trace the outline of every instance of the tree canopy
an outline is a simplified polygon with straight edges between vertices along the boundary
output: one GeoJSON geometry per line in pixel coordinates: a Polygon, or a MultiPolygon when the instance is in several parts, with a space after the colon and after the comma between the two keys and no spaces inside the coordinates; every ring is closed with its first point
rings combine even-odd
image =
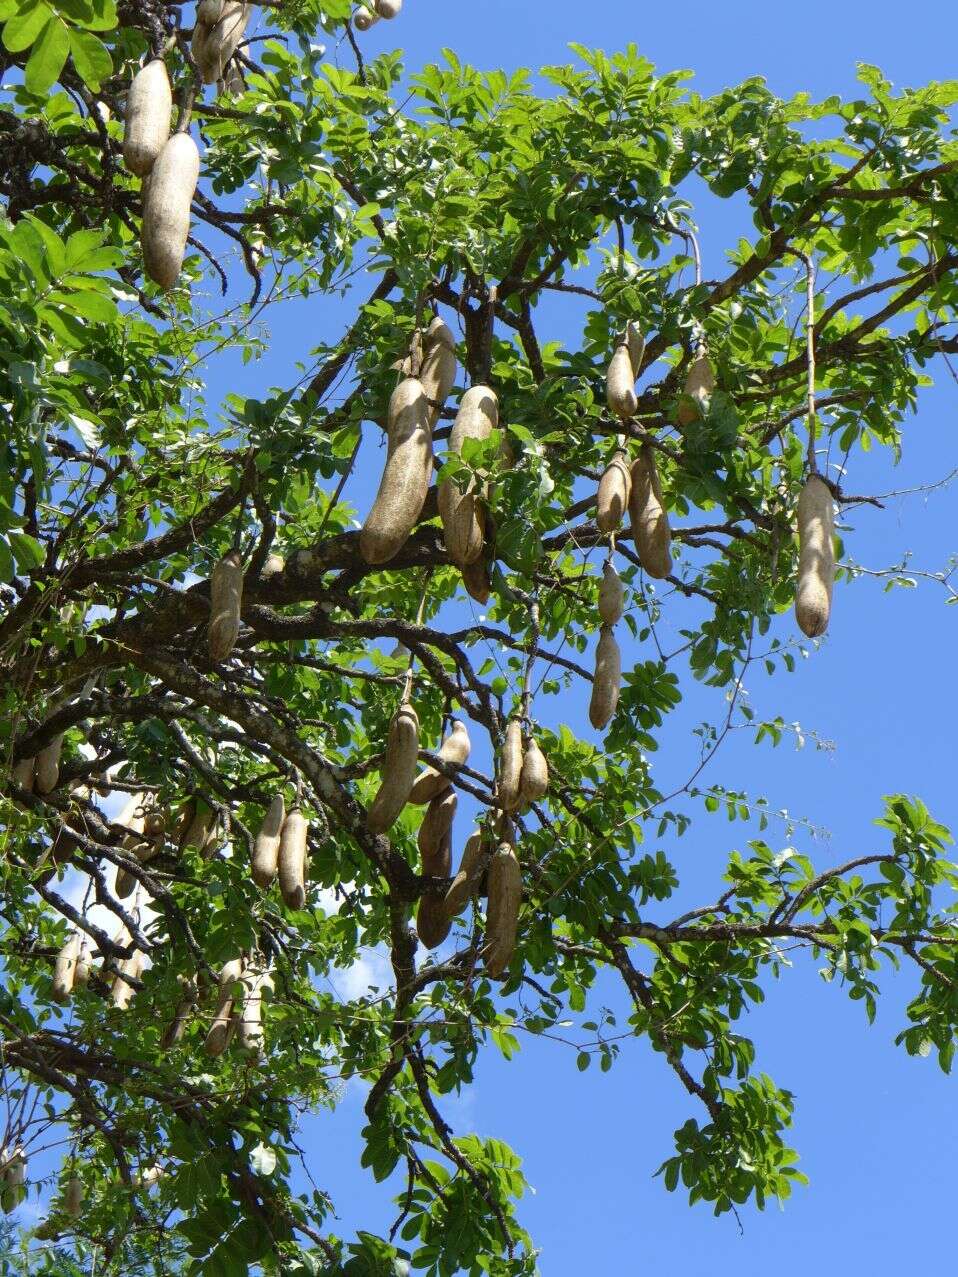
{"type": "MultiPolygon", "coordinates": [[[[778,853],[762,835],[770,816],[759,794],[710,786],[705,766],[735,726],[775,745],[783,722],[757,719],[742,691],[756,666],[785,677],[809,642],[796,628],[797,503],[810,478],[825,486],[824,541],[838,511],[837,621],[855,512],[875,494],[845,491],[865,450],[899,457],[921,389],[958,349],[958,149],[949,124],[958,82],[898,92],[867,65],[855,100],[778,99],[758,77],[710,98],[697,95],[684,72],[660,74],[633,48],[611,55],[576,46],[570,64],[508,74],[445,60],[415,71],[394,52],[369,60],[346,0],[262,0],[231,55],[208,86],[194,24],[211,37],[223,15],[169,0],[0,0],[4,97],[0,107],[0,413],[0,646],[3,742],[0,1045],[5,1107],[3,1204],[10,1209],[37,1183],[53,1204],[35,1239],[37,1272],[196,1273],[534,1273],[537,1249],[523,1226],[521,1148],[452,1127],[444,1111],[486,1050],[512,1056],[523,1033],[574,1041],[580,1069],[626,1067],[634,1051],[656,1052],[666,1085],[688,1092],[688,1119],[647,1167],[717,1213],[787,1197],[802,1176],[788,1138],[794,1102],[739,1025],[744,1010],[780,989],[784,945],[805,951],[873,1017],[884,971],[903,965],[914,988],[899,1043],[951,1068],[958,1012],[951,838],[917,798],[889,796],[879,840],[843,864],[778,853]],[[197,142],[201,164],[182,269],[168,288],[145,271],[141,233],[148,183],[124,165],[124,112],[132,77],[149,58],[166,60],[177,138],[197,142]],[[393,1230],[337,1236],[335,1158],[310,1155],[300,1135],[306,1115],[338,1105],[346,1081],[365,1087],[364,1167],[397,1201],[393,1230]],[[412,512],[394,553],[373,552],[362,531],[386,456],[400,455],[397,395],[409,392],[418,460],[395,490],[412,512]],[[692,679],[714,689],[721,705],[694,773],[673,793],[659,787],[657,758],[692,679]],[[330,342],[299,326],[298,374],[258,398],[209,392],[258,360],[268,380],[273,315],[338,315],[330,342]],[[713,891],[692,908],[678,907],[686,832],[728,816],[742,821],[747,842],[715,865],[713,891]],[[752,233],[727,247],[727,273],[703,278],[697,206],[736,200],[752,233]],[[326,980],[371,949],[389,956],[389,986],[339,997],[326,980]],[[631,520],[597,522],[597,487],[608,471],[648,487],[631,520]],[[250,874],[260,829],[272,804],[281,883],[250,874]],[[456,413],[467,388],[492,390],[499,410],[469,435],[456,413]],[[420,755],[433,802],[407,804],[398,762],[420,755]],[[623,351],[635,403],[610,411],[606,373],[623,351]],[[448,504],[467,511],[476,553],[450,551],[448,504]],[[599,617],[605,563],[624,587],[624,616],[599,617]],[[557,302],[574,308],[580,339],[568,349],[549,332],[557,302]],[[649,570],[648,519],[672,538],[666,570],[649,570]],[[399,818],[369,818],[385,766],[399,818]],[[295,808],[307,824],[306,882],[297,882],[295,808]],[[455,720],[467,728],[473,752],[438,750],[455,720]],[[617,1010],[592,994],[608,974],[621,983],[617,1010]],[[585,715],[594,673],[608,703],[585,715]],[[535,745],[549,779],[526,767],[535,745]]],[[[418,19],[411,0],[388,30],[418,19]]]]}

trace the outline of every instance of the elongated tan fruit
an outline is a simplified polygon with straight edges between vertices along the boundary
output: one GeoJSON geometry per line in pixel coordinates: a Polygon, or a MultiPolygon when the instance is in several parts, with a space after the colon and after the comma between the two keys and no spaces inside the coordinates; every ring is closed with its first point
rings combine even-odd
{"type": "Polygon", "coordinates": [[[599,730],[603,730],[614,716],[618,704],[621,682],[621,652],[610,626],[602,625],[596,653],[596,660],[589,714],[592,725],[599,730]]]}
{"type": "Polygon", "coordinates": [[[209,805],[201,799],[193,799],[187,806],[183,814],[182,831],[179,842],[180,852],[191,846],[202,851],[206,849],[215,830],[216,824],[216,814],[209,805]]]}
{"type": "Polygon", "coordinates": [[[151,840],[162,840],[165,836],[167,825],[167,813],[159,808],[155,808],[146,815],[144,822],[144,836],[151,840]]]}
{"type": "Polygon", "coordinates": [[[621,418],[628,420],[636,414],[638,404],[635,388],[635,375],[628,343],[624,338],[615,348],[607,373],[607,402],[611,411],[621,418]]]}
{"type": "Polygon", "coordinates": [[[28,792],[33,792],[35,782],[36,760],[33,756],[21,760],[14,764],[12,774],[14,781],[22,788],[28,792]]]}
{"type": "Polygon", "coordinates": [[[405,704],[397,711],[390,724],[381,772],[381,785],[367,815],[367,826],[373,834],[385,833],[395,822],[408,802],[415,779],[419,747],[419,721],[413,706],[405,704]]]}
{"type": "Polygon", "coordinates": [[[795,608],[797,621],[804,634],[813,638],[825,634],[829,623],[835,571],[834,546],[834,503],[831,491],[819,476],[813,475],[807,480],[800,497],[797,514],[800,552],[795,608]]]}
{"type": "Polygon", "coordinates": [[[25,1152],[22,1146],[17,1144],[8,1156],[6,1148],[0,1150],[0,1171],[6,1183],[15,1187],[21,1186],[25,1182],[27,1160],[25,1152]]]}
{"type": "Polygon", "coordinates": [[[243,38],[249,19],[251,6],[238,0],[226,0],[219,19],[211,25],[202,20],[195,26],[192,48],[193,56],[205,84],[212,84],[223,77],[224,70],[243,38]]]}
{"type": "Polygon", "coordinates": [[[191,43],[191,52],[202,82],[206,82],[207,69],[210,64],[210,55],[208,46],[212,28],[210,24],[199,20],[195,23],[191,43]]]}
{"type": "Polygon", "coordinates": [[[78,847],[78,843],[73,831],[67,826],[62,826],[57,832],[44,858],[48,857],[56,865],[66,862],[71,857],[78,847]]]}
{"type": "Polygon", "coordinates": [[[644,336],[636,324],[630,321],[627,326],[625,340],[628,347],[634,376],[636,377],[640,374],[646,345],[644,336]]]}
{"type": "Polygon", "coordinates": [[[222,844],[223,838],[223,831],[219,816],[214,813],[205,841],[200,848],[202,857],[205,861],[211,859],[222,844]]]}
{"type": "Polygon", "coordinates": [[[211,610],[208,631],[208,639],[210,658],[215,663],[225,661],[231,653],[238,637],[240,627],[243,592],[243,561],[238,551],[232,549],[214,566],[210,582],[211,610]]]}
{"type": "Polygon", "coordinates": [[[190,229],[190,210],[199,175],[199,154],[196,144],[188,134],[178,133],[169,139],[158,156],[151,172],[149,187],[144,199],[141,235],[145,270],[150,278],[164,289],[172,288],[179,277],[190,229]]]}
{"type": "Polygon", "coordinates": [[[457,795],[451,787],[444,792],[432,799],[427,808],[418,835],[418,846],[423,858],[423,864],[437,855],[450,832],[458,803],[457,795]]]}
{"type": "MultiPolygon", "coordinates": [[[[212,857],[221,841],[220,823],[217,814],[202,799],[191,799],[182,806],[171,830],[171,836],[181,854],[189,847],[197,848],[206,861],[212,857]]],[[[140,837],[129,837],[123,844],[133,851],[141,863],[146,863],[164,849],[166,840],[164,835],[148,839],[145,833],[140,837]]]]}
{"type": "Polygon", "coordinates": [[[535,739],[531,737],[524,753],[520,781],[520,799],[522,803],[530,804],[543,798],[548,791],[549,783],[549,771],[547,761],[535,739]]]}
{"type": "Polygon", "coordinates": [[[88,985],[92,970],[89,943],[85,936],[81,938],[80,948],[74,972],[74,989],[84,988],[88,985]]]}
{"type": "MultiPolygon", "coordinates": [[[[421,830],[420,849],[422,853],[422,872],[425,877],[450,878],[452,870],[452,818],[455,812],[456,798],[452,790],[433,801],[430,805],[423,828],[430,819],[430,813],[436,813],[435,826],[436,837],[423,840],[421,830]]],[[[429,949],[433,949],[443,942],[451,929],[451,920],[445,908],[443,892],[439,891],[428,891],[420,899],[417,909],[417,932],[422,943],[429,949]]]]}
{"type": "Polygon", "coordinates": [[[297,911],[304,907],[306,896],[306,871],[308,824],[301,811],[294,807],[287,816],[283,825],[278,856],[278,871],[281,893],[286,906],[297,911]]]}
{"type": "Polygon", "coordinates": [[[16,1209],[25,1195],[25,1188],[27,1161],[25,1151],[21,1145],[17,1145],[8,1156],[6,1148],[0,1149],[0,1201],[4,1214],[10,1214],[16,1209]]]}
{"type": "Polygon", "coordinates": [[[448,351],[455,351],[455,338],[453,332],[441,317],[437,315],[432,318],[423,336],[423,350],[426,357],[438,345],[444,345],[448,351]]]}
{"type": "Polygon", "coordinates": [[[63,1192],[63,1205],[64,1213],[70,1218],[76,1218],[81,1214],[84,1194],[83,1181],[74,1175],[66,1181],[63,1192]]]}
{"type": "Polygon", "coordinates": [[[39,752],[36,761],[35,788],[37,793],[44,795],[51,793],[58,785],[63,741],[62,733],[39,752]]]}
{"type": "MultiPolygon", "coordinates": [[[[242,70],[234,57],[229,63],[223,74],[223,78],[219,85],[220,91],[234,97],[241,96],[246,90],[246,81],[242,70]]],[[[258,255],[259,250],[254,249],[254,255],[258,255]]]]}
{"type": "Polygon", "coordinates": [[[513,848],[507,843],[502,843],[492,858],[488,873],[488,904],[485,945],[483,951],[487,972],[494,979],[502,978],[509,965],[515,948],[519,910],[522,896],[521,870],[513,848]]]}
{"type": "Polygon", "coordinates": [[[402,0],[375,0],[375,9],[377,14],[381,17],[387,19],[391,19],[396,17],[402,9],[402,0]]]}
{"type": "MultiPolygon", "coordinates": [[[[438,485],[438,505],[446,548],[452,561],[461,567],[475,562],[482,554],[485,531],[485,518],[481,493],[473,490],[461,491],[455,480],[447,479],[438,485]]],[[[485,440],[498,425],[498,403],[494,392],[486,386],[475,386],[464,393],[449,439],[450,451],[460,456],[466,439],[485,440]]]]}
{"type": "Polygon", "coordinates": [[[114,887],[115,895],[121,900],[125,900],[134,894],[139,880],[131,873],[120,865],[117,869],[114,887]]]}
{"type": "Polygon", "coordinates": [[[522,731],[520,722],[514,718],[507,725],[500,763],[498,795],[500,808],[506,812],[514,811],[520,804],[520,791],[523,757],[522,731]]]}
{"type": "Polygon", "coordinates": [[[621,579],[618,574],[613,563],[609,560],[604,567],[603,576],[599,591],[598,608],[601,619],[607,625],[614,626],[621,619],[624,609],[624,591],[621,579]]]}
{"type": "Polygon", "coordinates": [[[477,830],[467,839],[459,869],[445,897],[444,908],[450,922],[457,916],[477,891],[485,868],[485,845],[482,830],[477,830]]]}
{"type": "Polygon", "coordinates": [[[213,1020],[204,1043],[204,1051],[210,1056],[215,1058],[223,1054],[232,1038],[235,1026],[232,1014],[237,985],[243,973],[243,964],[241,959],[235,959],[225,964],[218,977],[218,997],[213,1020]]]}
{"type": "Polygon", "coordinates": [[[35,790],[38,794],[45,795],[54,791],[59,783],[61,758],[64,737],[61,733],[39,752],[36,759],[34,786],[35,790]]]}
{"type": "Polygon", "coordinates": [[[78,933],[73,933],[64,944],[58,953],[55,964],[52,985],[52,996],[58,1003],[64,1003],[69,999],[74,987],[77,963],[80,952],[80,937],[78,933]]]}
{"type": "MultiPolygon", "coordinates": [[[[430,890],[421,897],[417,907],[416,926],[419,939],[426,948],[433,949],[439,946],[447,937],[451,929],[452,919],[445,906],[445,899],[442,892],[430,890]]],[[[448,878],[451,874],[452,834],[448,829],[433,855],[423,857],[423,874],[435,877],[448,878]]]]}
{"type": "Polygon", "coordinates": [[[142,952],[136,950],[132,956],[117,963],[119,974],[114,977],[111,993],[111,1002],[114,1007],[121,1010],[127,1009],[136,991],[135,987],[124,978],[126,975],[138,980],[143,972],[145,959],[142,952]]]}
{"type": "Polygon", "coordinates": [[[218,22],[223,15],[226,0],[200,0],[196,9],[196,17],[198,21],[211,28],[218,22]]]}
{"type": "MultiPolygon", "coordinates": [[[[146,864],[164,849],[166,817],[155,809],[147,811],[141,803],[136,815],[129,822],[130,833],[123,839],[122,846],[125,851],[132,853],[141,864],[146,864]]],[[[122,899],[132,895],[138,884],[138,878],[123,867],[118,867],[116,875],[115,888],[116,894],[122,899]]]]}
{"type": "Polygon", "coordinates": [[[252,966],[247,968],[242,977],[243,995],[238,1018],[238,1035],[241,1048],[259,1059],[263,1058],[265,1041],[263,1003],[265,994],[273,989],[273,980],[269,972],[260,967],[252,966]]]}
{"type": "Polygon", "coordinates": [[[461,570],[464,585],[468,593],[475,601],[484,606],[488,602],[491,595],[491,583],[487,565],[484,559],[480,558],[477,562],[463,566],[461,570]]]}
{"type": "Polygon", "coordinates": [[[181,1041],[198,1000],[198,987],[195,979],[179,976],[178,981],[182,989],[182,994],[176,1006],[173,1017],[160,1039],[160,1049],[166,1052],[181,1041]]]}
{"type": "Polygon", "coordinates": [[[276,793],[266,814],[255,839],[252,864],[252,876],[257,885],[264,890],[268,888],[278,873],[278,859],[282,830],[286,816],[284,799],[282,793],[276,793]]]}
{"type": "Polygon", "coordinates": [[[138,792],[130,795],[123,807],[111,824],[115,830],[142,832],[146,805],[149,800],[149,795],[144,792],[138,792]]]}
{"type": "MultiPolygon", "coordinates": [[[[151,858],[145,854],[147,849],[143,841],[143,835],[146,813],[147,794],[133,794],[113,824],[121,825],[127,832],[121,843],[122,850],[142,861],[151,858]]],[[[138,884],[137,877],[120,865],[116,871],[114,890],[119,899],[125,899],[133,894],[138,884]]]]}
{"type": "Polygon", "coordinates": [[[195,798],[189,798],[180,804],[176,812],[172,827],[171,835],[181,853],[184,848],[186,835],[197,813],[197,803],[195,798]]]}
{"type": "Polygon", "coordinates": [[[261,574],[263,578],[269,577],[281,574],[285,569],[285,560],[280,554],[271,553],[267,558],[262,570],[261,574]]]}
{"type": "Polygon", "coordinates": [[[635,545],[644,570],[653,578],[663,579],[669,576],[673,568],[670,524],[663,504],[661,487],[653,452],[649,445],[644,445],[632,469],[632,489],[630,503],[630,518],[635,545]]]}
{"type": "Polygon", "coordinates": [[[210,48],[218,58],[220,70],[217,79],[221,76],[225,67],[236,51],[242,41],[252,10],[252,5],[238,0],[226,0],[221,18],[213,29],[210,39],[210,48]]]}
{"type": "Polygon", "coordinates": [[[632,487],[631,474],[626,453],[622,450],[617,450],[600,481],[597,500],[597,526],[605,535],[616,531],[621,527],[629,502],[632,487]]]}
{"type": "Polygon", "coordinates": [[[417,907],[416,926],[418,936],[422,944],[428,949],[435,949],[445,941],[451,929],[453,920],[447,913],[443,896],[428,891],[420,900],[417,907]]]}
{"type": "Polygon", "coordinates": [[[688,372],[684,389],[685,400],[680,401],[677,414],[678,424],[683,427],[692,425],[707,413],[710,399],[715,389],[715,376],[707,354],[700,352],[693,361],[688,372]]]}
{"type": "MultiPolygon", "coordinates": [[[[147,843],[139,834],[130,834],[123,842],[125,852],[132,852],[141,865],[147,865],[161,849],[161,843],[147,843]]],[[[121,866],[116,871],[116,881],[115,890],[121,900],[128,899],[134,892],[139,884],[139,878],[121,866]]]]}
{"type": "MultiPolygon", "coordinates": [[[[445,763],[454,767],[460,767],[467,761],[471,751],[471,744],[467,728],[461,720],[453,720],[451,730],[441,744],[438,757],[445,763]]],[[[423,804],[429,802],[451,786],[451,782],[444,774],[429,766],[418,775],[407,800],[414,804],[423,804]]]]}
{"type": "Polygon", "coordinates": [[[419,378],[429,401],[430,426],[434,427],[455,382],[457,366],[454,335],[443,320],[437,316],[432,321],[424,337],[425,353],[419,378]]]}
{"type": "Polygon", "coordinates": [[[360,534],[360,551],[367,564],[386,563],[395,556],[405,543],[422,510],[428,492],[432,471],[432,435],[430,410],[423,383],[415,378],[406,378],[397,387],[390,400],[387,425],[388,441],[387,457],[377,496],[360,534]]]}
{"type": "Polygon", "coordinates": [[[131,173],[143,178],[152,171],[157,158],[169,139],[172,104],[172,90],[164,59],[157,58],[146,63],[133,78],[128,95],[124,121],[123,155],[126,166],[131,173]]]}
{"type": "MultiPolygon", "coordinates": [[[[445,818],[443,822],[445,829],[441,837],[422,850],[422,871],[424,876],[431,877],[450,878],[452,871],[451,813],[455,811],[455,804],[447,805],[445,818]]],[[[449,804],[450,795],[446,795],[436,802],[449,804]]]]}
{"type": "Polygon", "coordinates": [[[357,29],[361,31],[367,31],[373,26],[381,20],[381,16],[377,13],[367,8],[360,6],[356,11],[353,18],[353,22],[357,29]]]}

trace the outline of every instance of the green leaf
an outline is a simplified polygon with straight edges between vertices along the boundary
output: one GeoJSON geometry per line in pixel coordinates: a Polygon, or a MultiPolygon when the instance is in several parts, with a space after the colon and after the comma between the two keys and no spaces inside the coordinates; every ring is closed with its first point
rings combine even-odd
{"type": "Polygon", "coordinates": [[[541,557],[542,551],[541,542],[534,529],[530,527],[528,521],[518,518],[512,518],[504,521],[499,533],[497,544],[500,554],[508,565],[528,575],[533,572],[541,557]]]}
{"type": "Polygon", "coordinates": [[[112,30],[116,25],[117,15],[114,0],[58,0],[59,10],[72,24],[90,30],[112,30]]]}
{"type": "Polygon", "coordinates": [[[9,534],[9,540],[20,571],[28,572],[42,566],[45,561],[45,551],[38,541],[27,533],[12,531],[9,534]]]}
{"type": "Polygon", "coordinates": [[[40,0],[40,3],[22,5],[6,23],[3,33],[3,44],[9,52],[21,52],[32,45],[44,27],[53,16],[52,11],[46,3],[40,0]]]}
{"type": "Polygon", "coordinates": [[[82,229],[72,233],[66,241],[65,250],[64,266],[67,271],[83,269],[88,271],[99,267],[90,267],[87,263],[96,256],[103,243],[104,236],[102,231],[89,229],[82,229]]]}
{"type": "Polygon", "coordinates": [[[12,245],[19,258],[25,263],[39,285],[43,285],[49,282],[51,276],[43,240],[34,225],[32,217],[26,216],[16,225],[11,235],[12,245]]]}
{"type": "Polygon", "coordinates": [[[115,0],[93,0],[92,5],[93,15],[83,23],[88,29],[98,31],[109,31],[117,26],[117,10],[115,0]]]}
{"type": "Polygon", "coordinates": [[[91,32],[71,29],[69,35],[71,56],[77,72],[91,90],[98,93],[104,80],[112,74],[112,61],[109,51],[99,38],[91,32]]]}
{"type": "Polygon", "coordinates": [[[69,50],[69,38],[67,28],[59,17],[51,16],[34,46],[26,66],[24,76],[25,85],[29,92],[38,95],[47,93],[59,76],[65,64],[69,50]]]}
{"type": "Polygon", "coordinates": [[[78,317],[51,306],[44,306],[39,309],[39,316],[65,345],[69,349],[81,349],[87,344],[88,336],[88,330],[78,317]]]}
{"type": "Polygon", "coordinates": [[[50,303],[62,306],[85,318],[97,323],[111,323],[116,317],[117,311],[116,304],[108,297],[96,292],[78,291],[67,292],[58,290],[50,295],[50,303]]]}
{"type": "Polygon", "coordinates": [[[8,542],[4,539],[0,538],[0,581],[9,582],[14,574],[14,560],[8,542]]]}
{"type": "Polygon", "coordinates": [[[42,243],[42,250],[45,256],[50,276],[55,278],[63,274],[65,262],[65,245],[57,233],[42,219],[32,214],[28,214],[24,217],[32,227],[36,235],[42,243]]]}

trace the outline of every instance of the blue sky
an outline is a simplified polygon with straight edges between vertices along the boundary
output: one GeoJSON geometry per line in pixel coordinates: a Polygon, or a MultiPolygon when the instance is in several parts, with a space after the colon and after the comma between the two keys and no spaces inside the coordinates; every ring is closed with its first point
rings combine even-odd
{"type": "MultiPolygon", "coordinates": [[[[861,1010],[800,958],[742,1029],[757,1041],[759,1066],[797,1094],[795,1141],[811,1181],[783,1210],[743,1211],[742,1226],[668,1193],[651,1173],[670,1152],[672,1132],[693,1110],[677,1083],[642,1044],[627,1045],[611,1073],[577,1073],[574,1050],[526,1038],[512,1063],[487,1056],[471,1092],[447,1111],[456,1128],[505,1137],[522,1155],[534,1192],[522,1215],[541,1248],[545,1277],[572,1277],[584,1271],[639,1271],[667,1264],[676,1271],[752,1275],[772,1266],[779,1277],[796,1277],[822,1261],[883,1273],[942,1260],[949,1244],[956,1120],[953,1083],[930,1061],[910,1059],[892,1043],[915,978],[888,979],[877,1023],[869,1029],[861,1010]]],[[[748,684],[757,712],[802,723],[806,746],[754,747],[743,732],[733,736],[713,763],[708,779],[759,794],[816,826],[818,838],[774,824],[766,836],[775,848],[796,845],[825,865],[880,847],[883,834],[872,827],[884,794],[899,791],[921,795],[938,818],[958,828],[950,733],[955,698],[948,672],[957,616],[938,585],[884,593],[882,582],[863,580],[837,589],[831,635],[794,675],[748,684]]],[[[501,0],[407,0],[402,17],[365,35],[366,50],[402,46],[411,69],[439,56],[444,45],[481,67],[537,66],[570,59],[569,41],[613,50],[631,40],[662,70],[692,68],[698,92],[709,93],[760,73],[778,93],[855,94],[855,62],[876,62],[898,86],[954,76],[951,5],[929,3],[919,23],[903,22],[899,4],[809,1],[797,12],[755,2],[652,6],[617,0],[552,0],[547,5],[501,0]]],[[[938,571],[958,548],[952,517],[954,490],[890,500],[883,511],[861,506],[847,522],[846,544],[855,561],[877,569],[914,552],[914,567],[938,571]]],[[[936,480],[958,465],[954,423],[958,387],[942,371],[906,430],[905,458],[896,471],[884,456],[852,470],[846,486],[857,492],[883,493],[936,480]]],[[[343,1231],[392,1219],[392,1207],[358,1169],[363,1093],[350,1089],[339,1112],[306,1128],[340,1209],[343,1231]]],[[[744,826],[701,820],[679,846],[665,841],[697,903],[710,899],[726,854],[751,836],[744,826]]],[[[658,762],[660,784],[683,780],[695,755],[694,725],[721,712],[719,700],[693,688],[658,762]]],[[[739,209],[712,201],[701,215],[706,276],[720,272],[724,250],[743,228],[739,209]]],[[[546,337],[574,341],[573,315],[559,308],[542,320],[546,337]]],[[[611,984],[596,996],[622,1007],[611,984]]],[[[363,479],[353,497],[362,506],[363,479]]]]}
{"type": "MultiPolygon", "coordinates": [[[[456,1131],[501,1136],[519,1150],[534,1191],[521,1212],[541,1249],[545,1277],[576,1277],[584,1271],[698,1270],[749,1277],[772,1267],[778,1277],[796,1277],[822,1261],[882,1274],[941,1261],[949,1248],[957,1119],[953,1085],[931,1060],[912,1060],[892,1044],[915,977],[888,979],[876,1026],[801,958],[742,1027],[758,1044],[758,1066],[797,1094],[795,1142],[811,1182],[785,1208],[742,1212],[742,1228],[666,1192],[652,1172],[671,1151],[671,1132],[695,1111],[673,1076],[642,1044],[627,1044],[611,1073],[577,1073],[574,1050],[528,1038],[511,1064],[489,1054],[470,1092],[445,1110],[456,1131]]],[[[938,818],[958,828],[951,727],[955,700],[950,661],[958,617],[937,585],[885,593],[879,580],[838,586],[830,638],[791,676],[748,684],[757,713],[802,723],[806,746],[753,747],[745,732],[732,735],[706,778],[760,795],[817,827],[818,837],[776,821],[765,836],[776,848],[797,845],[824,866],[884,846],[882,832],[871,827],[885,793],[918,793],[938,818]]],[[[535,66],[567,60],[571,41],[613,50],[631,40],[662,70],[692,68],[698,92],[710,93],[760,73],[778,93],[855,94],[855,61],[876,62],[898,86],[955,74],[953,4],[925,3],[920,22],[903,21],[900,4],[807,0],[798,12],[756,1],[653,6],[630,0],[406,0],[403,14],[361,37],[369,53],[401,45],[412,70],[437,57],[444,45],[482,68],[535,66]]],[[[856,561],[878,569],[912,551],[916,567],[937,571],[958,548],[952,487],[889,501],[883,511],[861,506],[848,520],[845,544],[856,561]]],[[[363,1090],[350,1085],[337,1113],[309,1118],[304,1133],[316,1179],[337,1202],[341,1233],[388,1227],[394,1214],[389,1192],[359,1169],[363,1090]]],[[[939,369],[939,380],[907,427],[904,460],[896,471],[885,457],[855,463],[846,486],[857,492],[883,493],[934,481],[958,465],[954,423],[958,387],[939,369]]],[[[292,304],[271,324],[271,356],[242,369],[225,360],[210,371],[210,406],[227,390],[256,397],[289,379],[312,343],[338,335],[347,321],[334,300],[292,304]]],[[[682,843],[664,841],[695,904],[712,899],[727,855],[752,835],[746,827],[702,817],[682,843]]],[[[692,687],[657,760],[657,781],[664,790],[686,779],[697,750],[693,727],[722,713],[721,697],[692,687]]],[[[706,276],[721,272],[724,250],[745,230],[739,208],[712,201],[700,213],[706,276]]],[[[575,309],[557,306],[541,315],[542,337],[575,342],[575,309]]],[[[543,712],[547,722],[586,722],[582,694],[543,712]]],[[[363,511],[379,474],[374,455],[349,493],[363,511]]],[[[343,978],[342,992],[355,992],[360,976],[381,970],[374,954],[366,971],[343,978]]],[[[594,996],[622,1010],[622,998],[611,981],[594,996]]],[[[782,636],[795,632],[790,615],[778,627],[782,636]]]]}

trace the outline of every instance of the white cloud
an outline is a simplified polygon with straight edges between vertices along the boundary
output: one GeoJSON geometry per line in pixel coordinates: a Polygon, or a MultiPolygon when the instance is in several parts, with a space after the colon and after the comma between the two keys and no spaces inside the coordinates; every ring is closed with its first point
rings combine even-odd
{"type": "MultiPolygon", "coordinates": [[[[392,987],[393,975],[387,949],[382,945],[362,951],[354,963],[345,968],[334,968],[326,979],[337,997],[344,1001],[350,1001],[369,994],[370,986],[382,991],[392,987]]],[[[328,916],[337,915],[343,903],[341,895],[333,888],[322,888],[316,895],[316,907],[328,916]]],[[[355,883],[343,883],[341,889],[347,895],[355,890],[355,883]]]]}
{"type": "Polygon", "coordinates": [[[349,968],[335,968],[329,978],[329,982],[336,994],[346,1002],[367,995],[370,991],[370,986],[382,991],[391,987],[393,979],[392,970],[387,951],[381,947],[365,951],[349,968]]]}

